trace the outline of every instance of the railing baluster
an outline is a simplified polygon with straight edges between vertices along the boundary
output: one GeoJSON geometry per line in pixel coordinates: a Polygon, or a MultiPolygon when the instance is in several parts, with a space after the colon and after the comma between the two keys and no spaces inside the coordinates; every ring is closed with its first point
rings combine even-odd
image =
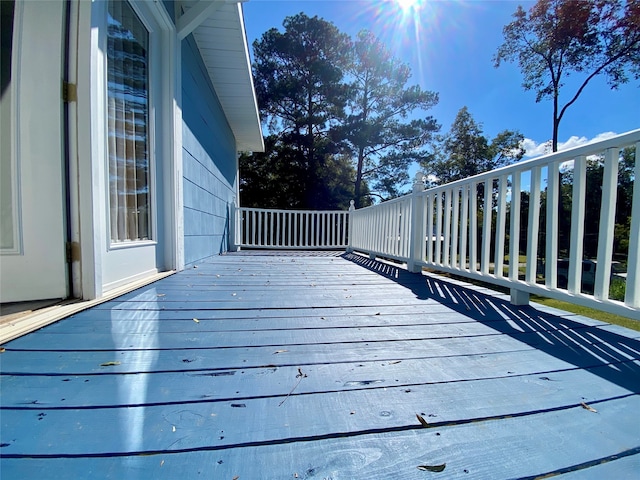
{"type": "Polygon", "coordinates": [[[581,289],[584,234],[585,204],[586,194],[586,171],[587,163],[585,155],[574,159],[572,201],[571,227],[570,240],[570,252],[567,287],[569,292],[574,293],[580,293],[581,289]]]}
{"type": "Polygon", "coordinates": [[[460,263],[458,259],[459,231],[459,226],[460,218],[459,220],[460,202],[460,189],[456,187],[453,191],[453,215],[452,224],[451,257],[451,261],[450,263],[453,268],[460,268],[460,263]]]}
{"type": "Polygon", "coordinates": [[[532,284],[536,283],[537,274],[538,256],[539,217],[540,211],[540,197],[541,167],[534,167],[531,171],[529,211],[528,222],[526,281],[532,284]]]}
{"type": "Polygon", "coordinates": [[[632,214],[630,226],[629,245],[627,264],[627,271],[625,301],[626,305],[633,308],[640,308],[640,142],[635,143],[635,158],[634,183],[632,205],[632,214]]]}
{"type": "Polygon", "coordinates": [[[559,196],[559,161],[549,163],[547,170],[546,220],[546,227],[545,231],[546,235],[545,250],[545,285],[550,288],[555,289],[557,285],[558,242],[558,218],[559,196]]]}
{"type": "Polygon", "coordinates": [[[490,266],[490,249],[492,214],[493,209],[492,206],[492,198],[493,180],[490,178],[485,181],[484,186],[484,196],[483,219],[482,251],[481,258],[481,273],[484,275],[488,275],[490,266]]]}
{"type": "Polygon", "coordinates": [[[498,277],[504,277],[504,251],[505,241],[506,219],[507,176],[503,174],[499,177],[498,198],[495,238],[494,265],[495,263],[494,274],[498,277]]]}
{"type": "Polygon", "coordinates": [[[619,157],[619,148],[611,148],[606,151],[605,158],[602,189],[602,194],[600,218],[597,254],[597,263],[595,275],[595,280],[594,297],[599,300],[608,299],[609,292],[614,235],[615,213],[617,194],[617,180],[619,157]]]}
{"type": "Polygon", "coordinates": [[[436,229],[435,252],[435,257],[434,259],[435,263],[441,265],[442,263],[441,251],[442,251],[442,215],[443,202],[442,193],[438,192],[436,199],[436,229]]]}
{"type": "Polygon", "coordinates": [[[252,215],[252,221],[253,241],[253,245],[257,245],[257,237],[258,233],[256,219],[257,212],[253,210],[252,215]]]}
{"type": "Polygon", "coordinates": [[[427,250],[427,263],[435,263],[434,258],[434,236],[435,232],[434,227],[434,198],[433,194],[428,194],[427,197],[427,250]]]}
{"type": "Polygon", "coordinates": [[[469,211],[470,209],[470,227],[469,236],[470,240],[469,245],[469,271],[474,273],[478,272],[478,264],[477,260],[478,244],[477,240],[478,230],[478,207],[477,203],[478,193],[477,189],[478,185],[475,181],[470,184],[469,196],[470,204],[469,211]]]}
{"type": "Polygon", "coordinates": [[[511,201],[510,218],[509,265],[509,278],[513,281],[519,280],[519,261],[520,239],[520,225],[521,203],[521,172],[514,172],[512,176],[511,201]]]}
{"type": "Polygon", "coordinates": [[[467,238],[469,231],[468,232],[469,210],[469,190],[467,186],[463,186],[461,193],[461,200],[462,208],[460,224],[460,245],[459,250],[460,260],[459,264],[461,269],[467,269],[467,238]]]}
{"type": "Polygon", "coordinates": [[[329,219],[331,234],[331,240],[329,244],[330,248],[331,247],[336,244],[335,239],[335,217],[333,213],[329,213],[329,219]]]}
{"type": "Polygon", "coordinates": [[[450,266],[450,255],[451,233],[451,214],[452,206],[451,208],[452,192],[450,188],[445,191],[444,208],[443,206],[444,224],[444,230],[443,253],[443,260],[442,262],[444,266],[450,266]]]}

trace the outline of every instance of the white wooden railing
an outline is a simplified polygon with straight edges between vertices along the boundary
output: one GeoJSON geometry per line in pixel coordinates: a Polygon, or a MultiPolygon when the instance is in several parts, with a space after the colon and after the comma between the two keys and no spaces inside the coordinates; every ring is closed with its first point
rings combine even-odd
{"type": "Polygon", "coordinates": [[[241,207],[235,209],[235,227],[235,247],[263,248],[274,249],[345,249],[348,245],[348,223],[349,211],[316,211],[264,209],[241,207]]]}
{"type": "Polygon", "coordinates": [[[510,288],[512,303],[527,304],[530,292],[640,319],[640,182],[640,162],[635,162],[634,184],[626,272],[619,275],[626,283],[624,302],[610,298],[610,290],[620,151],[626,147],[635,147],[635,159],[640,151],[640,129],[607,140],[522,162],[446,185],[424,190],[422,182],[417,182],[411,195],[351,212],[350,223],[349,249],[404,262],[415,272],[425,267],[510,288]],[[584,259],[586,195],[601,195],[596,258],[584,259]],[[560,201],[564,196],[565,205],[571,197],[568,257],[560,262],[568,281],[558,283],[559,253],[558,246],[560,201]],[[604,166],[602,184],[587,187],[587,162],[595,156],[602,159],[604,166]],[[585,289],[583,270],[588,263],[595,269],[594,283],[585,289]],[[574,180],[563,187],[559,178],[571,172],[574,180]],[[522,206],[522,198],[528,198],[528,208],[522,206]],[[541,207],[546,220],[541,226],[541,207]]]}

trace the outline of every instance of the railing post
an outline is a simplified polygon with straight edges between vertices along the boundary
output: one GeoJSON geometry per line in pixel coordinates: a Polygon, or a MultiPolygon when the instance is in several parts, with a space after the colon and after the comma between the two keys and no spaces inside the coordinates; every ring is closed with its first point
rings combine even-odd
{"type": "Polygon", "coordinates": [[[238,209],[236,203],[236,199],[234,198],[231,203],[229,209],[229,234],[228,247],[230,252],[239,251],[240,249],[238,239],[239,241],[239,236],[237,230],[239,222],[237,221],[238,209]]]}
{"type": "Polygon", "coordinates": [[[424,190],[423,173],[417,173],[414,180],[411,198],[411,213],[410,232],[409,259],[407,263],[407,268],[410,272],[417,273],[421,272],[422,268],[421,264],[422,258],[422,246],[425,241],[423,221],[423,203],[420,195],[424,190]]]}
{"type": "Polygon", "coordinates": [[[347,253],[352,253],[354,250],[352,241],[353,237],[353,216],[352,214],[355,210],[355,201],[350,199],[350,205],[348,211],[347,238],[347,253]]]}

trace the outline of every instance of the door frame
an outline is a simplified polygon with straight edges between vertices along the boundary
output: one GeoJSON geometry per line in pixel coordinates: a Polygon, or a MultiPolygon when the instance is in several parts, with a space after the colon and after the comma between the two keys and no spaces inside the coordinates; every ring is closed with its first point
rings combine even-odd
{"type": "Polygon", "coordinates": [[[71,203],[72,241],[79,244],[78,260],[81,267],[72,269],[74,286],[80,290],[78,296],[87,299],[99,298],[112,289],[162,271],[181,269],[183,242],[179,235],[182,219],[182,154],[181,135],[182,119],[178,86],[180,73],[177,37],[174,24],[162,3],[133,0],[129,2],[143,20],[151,18],[159,30],[154,33],[161,53],[159,65],[150,65],[150,75],[160,75],[160,81],[155,85],[154,102],[161,112],[155,119],[155,166],[151,174],[155,185],[154,201],[158,214],[152,216],[156,242],[155,268],[143,270],[117,279],[109,278],[106,254],[118,250],[125,252],[123,261],[136,261],[138,245],[111,247],[109,231],[109,206],[107,182],[108,164],[107,146],[106,69],[106,2],[102,0],[91,2],[72,0],[77,16],[77,41],[69,46],[70,67],[76,80],[78,100],[73,117],[74,121],[69,125],[70,137],[77,153],[71,160],[73,191],[77,192],[76,200],[71,203]]]}

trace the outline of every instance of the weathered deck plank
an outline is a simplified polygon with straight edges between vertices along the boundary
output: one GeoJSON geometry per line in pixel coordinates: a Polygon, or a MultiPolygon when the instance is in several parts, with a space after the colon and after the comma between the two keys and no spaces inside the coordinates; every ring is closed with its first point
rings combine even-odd
{"type": "Polygon", "coordinates": [[[522,478],[561,473],[570,478],[633,478],[640,466],[640,343],[636,332],[571,315],[529,307],[512,307],[502,298],[428,276],[415,275],[389,265],[359,257],[245,255],[220,257],[6,344],[0,359],[1,421],[0,475],[4,478],[213,478],[426,478],[522,478]],[[442,473],[420,472],[417,465],[447,463],[442,473]],[[420,413],[432,427],[423,429],[415,415],[420,413]]]}

